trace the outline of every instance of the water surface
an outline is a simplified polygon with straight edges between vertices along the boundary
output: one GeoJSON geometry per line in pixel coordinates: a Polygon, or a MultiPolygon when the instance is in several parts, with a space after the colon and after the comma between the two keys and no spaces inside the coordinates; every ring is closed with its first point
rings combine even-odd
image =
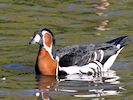
{"type": "Polygon", "coordinates": [[[133,56],[133,48],[132,46],[133,42],[123,50],[119,56],[109,72],[94,76],[76,75],[68,76],[63,79],[58,79],[54,77],[44,76],[36,76],[34,72],[34,66],[38,49],[38,46],[29,46],[28,43],[35,30],[39,28],[45,27],[51,29],[55,35],[56,39],[57,48],[60,48],[69,45],[85,43],[101,43],[117,37],[123,35],[129,35],[132,40],[133,34],[132,35],[133,29],[132,27],[133,23],[132,19],[133,17],[133,13],[132,0],[118,0],[120,1],[109,0],[109,6],[105,7],[105,9],[99,9],[100,0],[61,0],[44,0],[46,1],[41,0],[35,1],[37,0],[1,0],[0,3],[0,67],[0,100],[41,100],[45,98],[53,100],[104,100],[132,100],[133,96],[133,62],[132,64],[133,56]]]}

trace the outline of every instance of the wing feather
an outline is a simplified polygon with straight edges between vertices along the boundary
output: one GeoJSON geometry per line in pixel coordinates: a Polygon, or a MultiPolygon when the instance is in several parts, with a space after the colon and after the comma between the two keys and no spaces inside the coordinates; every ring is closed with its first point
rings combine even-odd
{"type": "Polygon", "coordinates": [[[103,63],[107,60],[109,56],[114,54],[118,50],[115,45],[110,44],[106,43],[102,43],[104,44],[87,44],[77,45],[69,46],[59,49],[56,51],[58,56],[59,56],[60,62],[59,60],[59,64],[61,67],[74,66],[72,65],[82,66],[87,64],[92,61],[96,61],[95,60],[100,62],[103,63]],[[105,53],[104,54],[103,56],[100,52],[102,52],[99,50],[103,50],[101,51],[105,53]]]}

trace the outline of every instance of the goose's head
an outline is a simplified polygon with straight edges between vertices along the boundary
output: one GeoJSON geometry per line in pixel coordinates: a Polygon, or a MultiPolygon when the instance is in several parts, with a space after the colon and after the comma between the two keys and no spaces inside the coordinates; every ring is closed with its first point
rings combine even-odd
{"type": "Polygon", "coordinates": [[[41,48],[52,48],[53,45],[55,45],[55,39],[53,34],[49,29],[45,28],[41,29],[38,29],[34,34],[32,40],[28,43],[30,44],[34,44],[38,43],[39,44],[41,48]]]}

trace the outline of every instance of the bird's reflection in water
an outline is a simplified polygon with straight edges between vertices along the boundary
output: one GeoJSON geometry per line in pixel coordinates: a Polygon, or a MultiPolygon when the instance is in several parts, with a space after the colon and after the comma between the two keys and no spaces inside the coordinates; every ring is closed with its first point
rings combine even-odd
{"type": "Polygon", "coordinates": [[[108,28],[108,26],[109,20],[106,20],[102,21],[98,27],[96,27],[97,32],[98,31],[102,31],[111,30],[111,28],[108,28]]]}
{"type": "Polygon", "coordinates": [[[110,5],[110,4],[108,0],[101,0],[100,3],[95,7],[98,9],[103,10],[107,9],[110,5]]]}
{"type": "Polygon", "coordinates": [[[122,88],[121,84],[120,86],[119,76],[117,76],[115,71],[111,70],[108,71],[103,73],[98,73],[92,76],[93,75],[82,75],[78,74],[72,75],[68,75],[62,78],[58,79],[54,76],[37,76],[37,86],[36,95],[38,99],[39,100],[52,100],[51,95],[56,95],[63,94],[67,93],[69,95],[68,93],[70,93],[70,95],[74,95],[72,96],[76,98],[79,97],[84,97],[88,98],[99,97],[111,95],[118,95],[120,92],[122,88]]]}
{"type": "Polygon", "coordinates": [[[57,80],[55,76],[50,76],[38,75],[40,76],[36,76],[36,77],[38,84],[37,83],[38,86],[37,87],[36,94],[35,94],[38,98],[40,100],[51,100],[49,94],[50,91],[56,91],[57,80]]]}

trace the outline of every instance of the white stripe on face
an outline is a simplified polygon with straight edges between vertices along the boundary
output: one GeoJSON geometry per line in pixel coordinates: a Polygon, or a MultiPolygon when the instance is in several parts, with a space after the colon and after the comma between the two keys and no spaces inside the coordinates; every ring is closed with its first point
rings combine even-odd
{"type": "Polygon", "coordinates": [[[39,42],[41,38],[40,35],[37,34],[34,38],[34,41],[38,43],[39,42]]]}

